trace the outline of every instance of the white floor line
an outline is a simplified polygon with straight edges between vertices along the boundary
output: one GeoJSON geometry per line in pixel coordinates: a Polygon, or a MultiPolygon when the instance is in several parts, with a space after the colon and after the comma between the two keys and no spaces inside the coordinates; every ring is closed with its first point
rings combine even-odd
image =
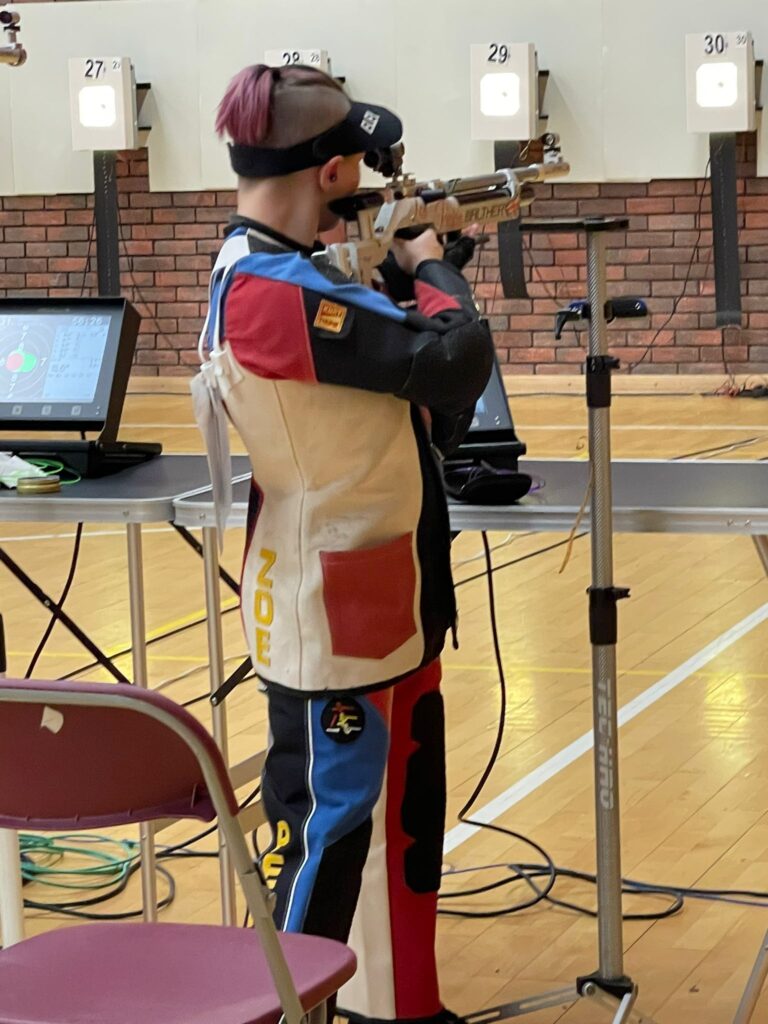
{"type": "MultiPolygon", "coordinates": [[[[720,636],[619,710],[619,726],[625,725],[693,675],[732,645],[768,619],[768,602],[720,636]]],[[[473,819],[486,824],[491,823],[557,775],[593,748],[593,732],[590,730],[514,784],[482,808],[471,815],[473,819]]],[[[481,830],[461,823],[445,835],[444,854],[449,854],[481,830]]]]}
{"type": "MultiPolygon", "coordinates": [[[[611,431],[702,431],[707,432],[724,431],[746,431],[759,436],[768,433],[765,428],[756,424],[740,425],[712,423],[711,425],[700,425],[654,424],[647,425],[625,424],[617,424],[611,423],[611,431]]],[[[515,419],[515,428],[521,431],[545,431],[582,430],[586,428],[586,423],[574,424],[557,424],[541,425],[531,424],[515,419]]]]}
{"type": "MultiPolygon", "coordinates": [[[[23,541],[38,541],[68,539],[76,537],[75,532],[63,532],[61,533],[22,535],[0,537],[0,543],[7,543],[23,541]]],[[[83,533],[85,538],[117,536],[125,536],[125,528],[112,530],[87,530],[83,533]]],[[[172,527],[168,526],[156,527],[149,527],[143,526],[142,534],[149,534],[170,532],[172,527]]]]}
{"type": "MultiPolygon", "coordinates": [[[[644,425],[626,424],[612,424],[611,429],[615,431],[706,431],[711,432],[724,430],[729,431],[747,431],[758,434],[766,433],[766,429],[756,424],[747,424],[743,425],[714,423],[710,425],[648,424],[644,425]]],[[[151,429],[198,430],[197,423],[121,423],[121,429],[151,429]]],[[[516,428],[522,430],[552,431],[585,429],[585,423],[571,424],[552,424],[546,425],[530,424],[516,419],[515,424],[516,428]]]]}

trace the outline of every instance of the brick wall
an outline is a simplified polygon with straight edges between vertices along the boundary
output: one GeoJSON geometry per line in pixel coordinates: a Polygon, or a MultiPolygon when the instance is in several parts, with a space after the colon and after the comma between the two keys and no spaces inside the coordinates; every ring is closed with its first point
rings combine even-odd
{"type": "MultiPolygon", "coordinates": [[[[768,179],[754,178],[754,142],[746,137],[742,142],[739,188],[745,327],[720,331],[714,327],[714,291],[708,185],[700,181],[656,181],[645,184],[558,184],[539,186],[532,214],[541,217],[610,214],[630,216],[630,231],[611,237],[609,257],[610,290],[613,295],[638,295],[648,300],[651,314],[647,320],[623,322],[611,327],[611,345],[626,365],[644,359],[633,372],[768,372],[768,179]]],[[[136,367],[143,374],[185,374],[197,363],[196,346],[205,306],[211,253],[218,248],[222,228],[236,201],[233,192],[149,193],[145,155],[128,153],[120,157],[120,195],[123,238],[122,285],[144,316],[136,367]]],[[[554,310],[586,292],[585,254],[576,235],[533,235],[527,253],[530,300],[506,301],[500,291],[496,238],[467,271],[490,318],[502,362],[511,373],[575,373],[581,369],[584,334],[568,328],[560,342],[553,339],[554,310]]],[[[93,218],[91,197],[72,196],[0,198],[0,296],[78,295],[95,287],[95,245],[91,242],[93,218]]]]}

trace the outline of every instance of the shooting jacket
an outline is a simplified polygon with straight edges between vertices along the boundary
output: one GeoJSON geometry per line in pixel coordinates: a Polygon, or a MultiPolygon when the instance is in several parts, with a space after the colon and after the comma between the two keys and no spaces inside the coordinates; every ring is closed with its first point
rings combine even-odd
{"type": "Polygon", "coordinates": [[[308,251],[259,225],[236,218],[213,271],[209,315],[201,342],[227,414],[245,444],[253,470],[242,581],[242,617],[256,673],[267,683],[304,693],[365,690],[392,683],[437,658],[457,618],[451,569],[449,522],[439,457],[461,442],[493,367],[493,343],[461,272],[441,261],[424,261],[415,275],[416,308],[405,310],[381,294],[351,282],[330,266],[313,262],[308,251]]]}

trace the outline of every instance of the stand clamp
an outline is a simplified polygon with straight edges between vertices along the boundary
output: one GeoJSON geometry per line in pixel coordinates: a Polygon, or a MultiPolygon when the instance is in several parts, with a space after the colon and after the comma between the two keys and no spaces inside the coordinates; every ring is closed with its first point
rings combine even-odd
{"type": "Polygon", "coordinates": [[[601,356],[588,356],[586,360],[587,394],[587,404],[590,409],[607,408],[611,406],[611,373],[620,368],[620,359],[602,354],[601,356]]]}
{"type": "Polygon", "coordinates": [[[618,636],[618,618],[617,607],[618,601],[630,598],[630,588],[612,586],[606,588],[588,587],[589,601],[589,611],[591,644],[598,646],[613,646],[617,644],[618,636]]]}
{"type": "Polygon", "coordinates": [[[616,1000],[620,1003],[626,996],[635,990],[635,984],[626,976],[614,981],[608,981],[600,978],[597,972],[593,974],[577,978],[576,985],[579,996],[594,996],[593,988],[598,988],[616,1000]]]}

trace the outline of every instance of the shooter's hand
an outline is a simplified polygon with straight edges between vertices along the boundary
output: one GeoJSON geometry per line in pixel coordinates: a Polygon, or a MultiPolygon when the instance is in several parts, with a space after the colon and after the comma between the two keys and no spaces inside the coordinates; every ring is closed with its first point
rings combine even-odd
{"type": "Polygon", "coordinates": [[[430,228],[411,240],[394,239],[391,250],[401,270],[414,277],[419,265],[428,260],[442,260],[444,255],[444,249],[434,230],[430,228]]]}

